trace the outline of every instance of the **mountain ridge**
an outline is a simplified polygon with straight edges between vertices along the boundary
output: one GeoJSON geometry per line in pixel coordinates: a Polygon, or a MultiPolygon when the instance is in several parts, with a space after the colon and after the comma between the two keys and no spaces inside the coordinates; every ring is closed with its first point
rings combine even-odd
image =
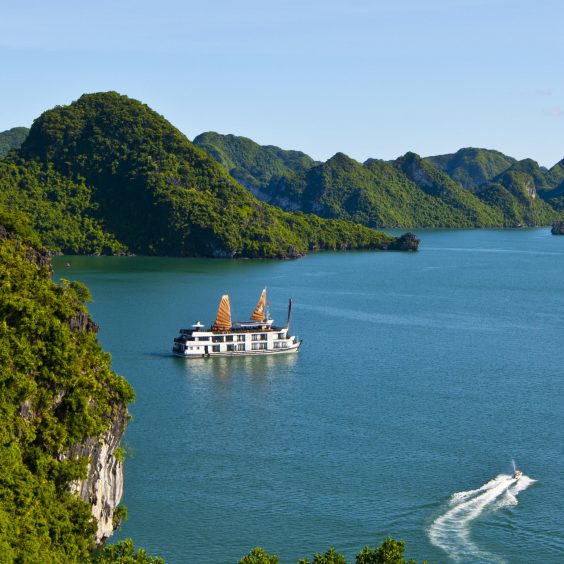
{"type": "Polygon", "coordinates": [[[48,217],[40,231],[47,236],[57,231],[57,219],[63,222],[62,235],[57,242],[63,252],[91,252],[80,238],[79,227],[70,225],[73,212],[81,224],[90,225],[92,244],[98,252],[124,252],[152,255],[269,258],[295,258],[317,249],[395,249],[396,238],[340,219],[327,221],[315,216],[288,213],[258,200],[231,177],[204,151],[194,145],[163,117],[143,103],[114,92],[84,94],[69,106],[58,106],[45,112],[35,120],[29,134],[17,153],[12,153],[0,163],[0,201],[7,207],[26,210],[37,223],[48,217]],[[43,195],[43,212],[37,214],[37,195],[43,195]],[[72,229],[74,247],[62,240],[72,229]],[[13,180],[17,175],[33,177],[23,184],[13,180]]]}
{"type": "MultiPolygon", "coordinates": [[[[341,218],[358,222],[371,227],[451,227],[512,227],[548,225],[558,216],[561,189],[554,183],[561,178],[564,182],[564,166],[559,163],[545,173],[538,165],[527,160],[519,161],[496,150],[464,147],[455,153],[422,158],[410,152],[394,161],[368,159],[362,164],[339,152],[326,161],[278,174],[269,174],[267,179],[256,169],[252,171],[253,185],[249,188],[258,198],[287,210],[314,213],[326,218],[341,218]],[[523,186],[535,184],[535,189],[524,198],[523,186]]],[[[207,132],[205,148],[218,153],[224,149],[226,136],[207,132]]],[[[267,161],[269,170],[275,169],[279,164],[270,162],[277,157],[264,152],[255,162],[267,161]]],[[[246,173],[247,159],[229,163],[243,177],[246,173]]],[[[228,144],[232,145],[239,137],[230,135],[228,144]]],[[[262,150],[260,145],[254,144],[254,152],[262,150]]],[[[244,146],[238,145],[239,152],[244,152],[244,146]]]]}

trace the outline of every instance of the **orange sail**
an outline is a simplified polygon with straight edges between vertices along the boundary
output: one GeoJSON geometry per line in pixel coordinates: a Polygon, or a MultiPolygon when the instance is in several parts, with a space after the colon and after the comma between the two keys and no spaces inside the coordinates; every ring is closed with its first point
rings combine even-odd
{"type": "Polygon", "coordinates": [[[219,307],[217,312],[216,319],[212,327],[212,330],[226,331],[230,329],[232,325],[229,295],[223,295],[220,301],[219,307]]]}
{"type": "Polygon", "coordinates": [[[265,318],[266,293],[266,287],[262,292],[259,300],[249,320],[258,321],[263,321],[265,318]]]}

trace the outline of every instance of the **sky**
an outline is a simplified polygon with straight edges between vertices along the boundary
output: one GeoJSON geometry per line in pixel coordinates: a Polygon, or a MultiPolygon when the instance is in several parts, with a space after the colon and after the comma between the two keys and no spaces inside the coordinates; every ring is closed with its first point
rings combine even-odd
{"type": "Polygon", "coordinates": [[[518,159],[532,158],[548,168],[564,157],[564,0],[294,0],[274,1],[264,0],[48,0],[0,0],[0,131],[17,126],[27,126],[46,109],[70,103],[84,93],[113,90],[145,102],[192,139],[201,132],[212,131],[246,136],[260,143],[301,150],[321,161],[340,151],[362,162],[368,157],[393,159],[411,150],[423,156],[450,153],[467,146],[496,149],[518,159]]]}

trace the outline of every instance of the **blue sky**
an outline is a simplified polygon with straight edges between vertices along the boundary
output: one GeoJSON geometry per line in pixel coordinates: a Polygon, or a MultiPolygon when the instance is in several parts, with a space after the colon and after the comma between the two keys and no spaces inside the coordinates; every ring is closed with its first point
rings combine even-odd
{"type": "Polygon", "coordinates": [[[391,159],[411,150],[424,156],[452,152],[463,146],[495,148],[517,158],[531,157],[548,167],[564,157],[564,2],[560,0],[340,0],[287,0],[280,2],[249,0],[159,0],[86,0],[0,1],[0,130],[20,125],[28,126],[41,112],[58,104],[67,104],[85,92],[115,90],[149,104],[191,138],[208,130],[247,136],[261,143],[302,150],[323,161],[339,150],[359,160],[374,157],[391,159]]]}

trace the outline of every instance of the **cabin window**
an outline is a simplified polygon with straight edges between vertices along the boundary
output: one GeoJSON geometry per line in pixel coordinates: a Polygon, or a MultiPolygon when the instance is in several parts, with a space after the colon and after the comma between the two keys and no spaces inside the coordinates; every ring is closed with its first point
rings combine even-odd
{"type": "Polygon", "coordinates": [[[282,332],[278,334],[278,339],[284,339],[285,337],[285,333],[282,332]]]}
{"type": "Polygon", "coordinates": [[[252,349],[255,350],[265,350],[267,347],[267,343],[253,343],[252,345],[252,349]]]}
{"type": "Polygon", "coordinates": [[[212,347],[212,351],[215,352],[220,352],[220,345],[213,345],[212,347]]]}
{"type": "Polygon", "coordinates": [[[260,340],[260,335],[258,334],[252,334],[252,341],[256,341],[260,340]]]}
{"type": "Polygon", "coordinates": [[[215,336],[213,337],[212,338],[212,342],[223,342],[225,341],[225,337],[223,336],[215,336]]]}
{"type": "Polygon", "coordinates": [[[199,341],[207,341],[210,339],[207,337],[197,337],[196,340],[199,341]]]}
{"type": "Polygon", "coordinates": [[[245,335],[243,334],[239,334],[241,335],[237,335],[237,341],[245,341],[245,335]]]}
{"type": "Polygon", "coordinates": [[[240,344],[236,345],[238,351],[244,351],[245,349],[245,344],[240,344]]]}
{"type": "Polygon", "coordinates": [[[227,351],[235,351],[235,345],[233,344],[228,344],[227,347],[227,351]]]}
{"type": "Polygon", "coordinates": [[[260,337],[261,340],[266,341],[268,337],[268,335],[266,334],[261,334],[260,337]]]}
{"type": "Polygon", "coordinates": [[[233,342],[234,340],[234,336],[232,335],[227,335],[225,338],[226,342],[233,342]]]}
{"type": "Polygon", "coordinates": [[[279,348],[283,348],[284,344],[284,343],[277,341],[275,342],[274,343],[274,348],[279,349],[279,348]]]}

